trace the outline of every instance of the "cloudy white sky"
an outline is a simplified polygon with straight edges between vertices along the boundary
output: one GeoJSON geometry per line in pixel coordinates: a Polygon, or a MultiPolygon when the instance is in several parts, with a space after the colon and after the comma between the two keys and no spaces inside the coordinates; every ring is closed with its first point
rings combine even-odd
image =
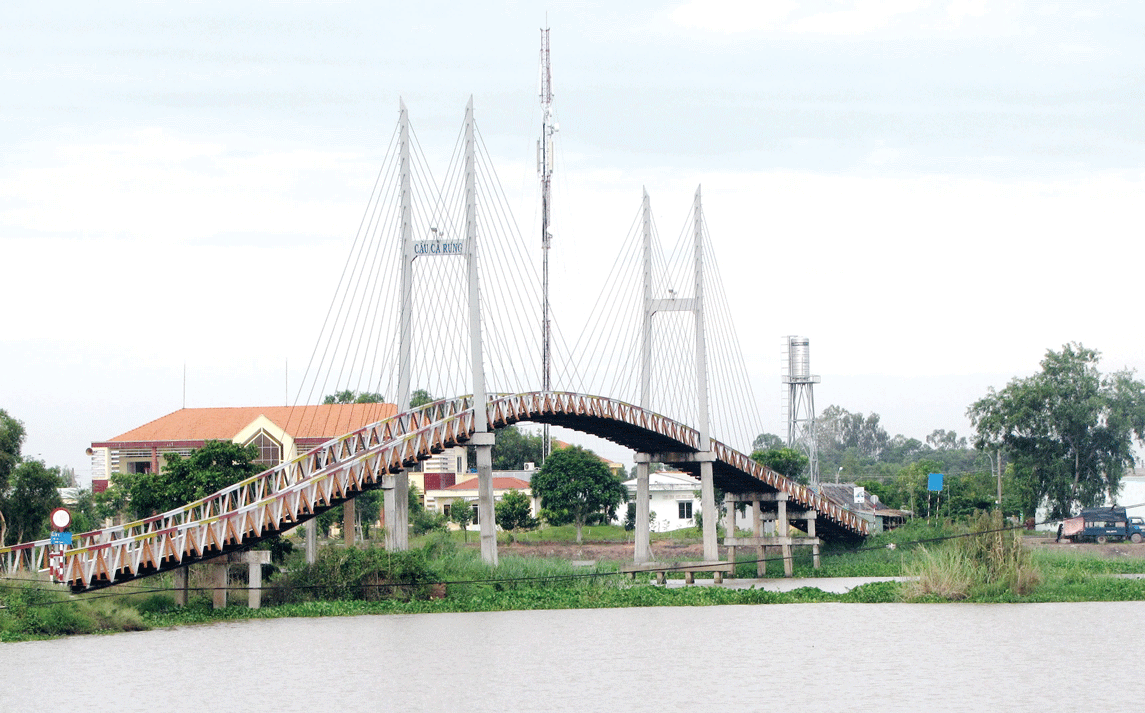
{"type": "Polygon", "coordinates": [[[25,453],[88,474],[85,447],[181,407],[185,363],[187,406],[283,404],[286,365],[300,379],[404,97],[427,156],[444,167],[469,95],[524,234],[532,234],[538,212],[533,153],[541,115],[536,98],[538,27],[551,25],[559,135],[553,290],[556,313],[578,300],[593,261],[610,260],[648,186],[662,235],[675,236],[697,184],[703,184],[706,216],[768,431],[782,430],[779,384],[783,334],[808,335],[819,404],[881,414],[888,431],[921,438],[937,427],[967,432],[965,407],[992,385],[1034,372],[1046,349],[1076,340],[1105,354],[1104,368],[1145,367],[1137,320],[1145,176],[1145,12],[1138,3],[963,0],[852,0],[728,2],[559,3],[270,3],[8,4],[0,24],[0,301],[0,405],[28,427],[25,453]]]}

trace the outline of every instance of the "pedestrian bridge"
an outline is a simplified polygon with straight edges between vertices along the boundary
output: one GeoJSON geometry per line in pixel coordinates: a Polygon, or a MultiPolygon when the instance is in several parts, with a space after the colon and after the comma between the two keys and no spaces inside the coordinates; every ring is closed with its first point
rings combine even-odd
{"type": "MultiPolygon", "coordinates": [[[[54,568],[55,578],[78,592],[109,586],[205,560],[252,545],[294,527],[367,490],[392,487],[392,475],[450,447],[467,443],[476,431],[472,397],[466,396],[432,403],[336,438],[300,457],[228,487],[204,499],[146,519],[78,535],[54,568]]],[[[490,397],[487,403],[488,422],[497,428],[525,421],[564,426],[595,435],[643,453],[698,453],[699,431],[669,418],[608,397],[558,392],[534,392],[490,397]]],[[[858,538],[867,534],[867,523],[858,516],[713,439],[713,483],[727,493],[764,492],[785,493],[790,504],[815,514],[817,534],[825,538],[858,538]]],[[[6,574],[49,569],[50,540],[44,540],[0,548],[0,564],[6,574]]],[[[682,462],[681,468],[698,470],[698,463],[682,462]]]]}

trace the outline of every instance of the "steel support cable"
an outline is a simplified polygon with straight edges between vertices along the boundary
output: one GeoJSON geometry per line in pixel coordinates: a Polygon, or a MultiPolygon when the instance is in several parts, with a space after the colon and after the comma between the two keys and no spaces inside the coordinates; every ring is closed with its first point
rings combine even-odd
{"type": "Polygon", "coordinates": [[[542,381],[539,365],[543,351],[543,346],[536,333],[536,326],[548,318],[551,330],[552,314],[544,315],[543,308],[537,311],[527,310],[526,306],[540,303],[541,292],[537,273],[533,262],[526,259],[527,246],[516,225],[511,209],[490,162],[491,186],[497,209],[498,223],[508,238],[504,243],[503,253],[507,259],[504,267],[505,273],[520,278],[507,280],[514,294],[505,305],[519,305],[519,311],[513,314],[517,319],[518,340],[533,346],[525,364],[516,366],[524,371],[519,373],[519,377],[540,386],[542,381]]]}
{"type": "Polygon", "coordinates": [[[756,403],[733,320],[722,289],[713,289],[718,340],[716,354],[716,361],[719,390],[717,399],[728,433],[728,443],[734,443],[737,449],[746,453],[753,438],[752,424],[760,424],[760,419],[756,403]],[[736,440],[730,438],[734,433],[736,440]]]}
{"type": "Polygon", "coordinates": [[[353,347],[348,343],[343,362],[343,372],[349,364],[349,378],[344,382],[339,374],[339,384],[354,384],[354,391],[361,391],[361,385],[366,373],[365,366],[366,357],[362,350],[365,343],[367,354],[373,333],[373,320],[371,316],[376,308],[379,286],[389,280],[389,272],[382,267],[388,262],[386,249],[393,240],[395,228],[400,232],[400,225],[395,225],[395,220],[400,224],[400,194],[396,191],[389,194],[373,240],[372,254],[368,254],[361,267],[360,273],[365,279],[365,287],[355,287],[354,292],[357,297],[357,308],[352,318],[351,341],[353,347]],[[363,361],[359,367],[359,356],[363,361]],[[352,377],[357,371],[357,378],[352,377]]]}
{"type": "Polygon", "coordinates": [[[742,441],[739,426],[741,422],[739,409],[744,399],[750,392],[737,387],[737,380],[729,362],[734,342],[728,339],[729,326],[726,321],[722,303],[722,293],[716,283],[704,289],[711,298],[708,302],[712,309],[708,312],[712,319],[706,321],[710,338],[710,360],[711,372],[710,389],[714,406],[712,429],[728,444],[734,443],[736,448],[742,450],[742,441]]]}
{"type": "Polygon", "coordinates": [[[629,261],[625,251],[632,252],[633,241],[626,240],[602,289],[603,302],[590,327],[591,335],[586,355],[590,358],[589,374],[592,381],[590,393],[595,393],[622,396],[619,384],[623,382],[622,366],[635,344],[633,340],[634,328],[638,322],[629,311],[633,309],[633,299],[625,299],[631,292],[631,281],[622,279],[629,272],[627,265],[629,261]]]}
{"type": "Polygon", "coordinates": [[[507,259],[506,232],[502,216],[490,198],[493,194],[492,180],[487,172],[489,167],[482,166],[486,171],[478,171],[479,198],[484,209],[486,232],[483,244],[486,258],[479,267],[482,274],[489,277],[483,281],[487,289],[482,291],[482,297],[490,293],[494,298],[489,305],[483,298],[482,318],[488,323],[491,340],[490,381],[491,390],[498,391],[531,390],[523,387],[528,383],[520,380],[521,375],[514,355],[508,346],[507,337],[511,337],[517,345],[529,344],[525,330],[518,330],[511,307],[516,304],[523,304],[519,290],[513,290],[517,294],[511,294],[511,289],[520,286],[520,280],[512,279],[507,259]],[[501,374],[502,369],[512,373],[501,374]]]}
{"type": "MultiPolygon", "coordinates": [[[[495,219],[497,234],[504,238],[495,244],[498,270],[497,274],[512,276],[529,275],[531,264],[521,260],[525,247],[518,231],[514,230],[514,222],[482,137],[478,134],[484,172],[480,175],[486,190],[489,215],[495,219]]],[[[502,279],[496,281],[502,297],[498,302],[507,307],[518,305],[522,307],[536,301],[537,293],[525,294],[527,279],[502,279]]],[[[535,319],[533,315],[526,319],[520,319],[520,314],[511,311],[503,318],[512,324],[514,340],[517,344],[534,344],[535,330],[530,328],[535,319]],[[514,315],[519,318],[516,322],[511,322],[514,315]]],[[[516,385],[516,389],[502,389],[511,391],[522,390],[520,386],[533,380],[521,371],[527,368],[524,364],[518,364],[514,354],[516,350],[508,349],[506,344],[506,353],[503,358],[509,359],[513,369],[513,380],[505,385],[516,385]]],[[[533,354],[529,350],[527,363],[537,363],[540,352],[533,354]]]]}
{"type": "MultiPolygon", "coordinates": [[[[354,269],[349,280],[340,285],[342,296],[336,318],[327,338],[327,348],[319,365],[311,391],[318,383],[318,378],[322,377],[322,388],[319,392],[324,391],[330,380],[335,364],[338,360],[338,352],[342,351],[342,371],[344,372],[350,352],[349,344],[344,346],[344,335],[347,324],[351,321],[356,301],[359,312],[361,303],[352,297],[360,291],[356,288],[361,282],[363,274],[377,252],[377,233],[379,221],[383,221],[393,182],[387,179],[392,177],[396,164],[390,160],[387,173],[380,190],[371,195],[370,216],[363,235],[362,247],[357,253],[354,269]],[[328,352],[332,342],[334,352],[328,352]],[[328,353],[330,362],[325,359],[328,353]],[[339,337],[334,339],[335,332],[339,337]]],[[[329,431],[330,419],[334,417],[333,410],[328,410],[324,418],[323,431],[329,431]]],[[[335,389],[346,384],[341,374],[335,380],[335,389]]]]}
{"type": "Polygon", "coordinates": [[[735,411],[738,415],[740,436],[743,440],[738,445],[741,452],[747,452],[754,437],[753,425],[761,423],[758,407],[750,381],[735,321],[723,285],[723,281],[713,244],[705,226],[705,246],[710,256],[706,260],[710,263],[716,316],[722,323],[719,333],[723,344],[722,352],[727,382],[724,386],[726,392],[722,398],[730,405],[740,407],[735,411]],[[748,398],[736,398],[742,394],[748,398]]]}
{"type": "MultiPolygon", "coordinates": [[[[630,226],[629,230],[607,274],[601,290],[591,309],[585,325],[577,339],[573,344],[572,352],[575,356],[584,353],[581,346],[588,337],[589,342],[585,344],[584,351],[588,351],[594,338],[598,336],[598,330],[594,329],[596,320],[600,318],[603,310],[602,302],[608,294],[608,289],[612,286],[613,276],[619,272],[623,272],[623,261],[624,247],[628,241],[628,237],[634,229],[630,226]]],[[[638,210],[632,225],[639,221],[640,214],[638,210]]]]}
{"type": "MultiPolygon", "coordinates": [[[[622,277],[628,274],[626,267],[626,254],[632,242],[631,237],[634,233],[634,229],[631,225],[606,276],[600,292],[593,306],[580,336],[574,345],[574,358],[579,362],[580,358],[586,360],[586,375],[585,392],[594,393],[602,391],[606,384],[595,380],[600,378],[607,379],[601,357],[617,347],[614,331],[623,320],[623,313],[609,312],[607,308],[616,303],[616,293],[621,291],[622,277]]],[[[632,224],[636,225],[639,220],[639,211],[632,224]]]]}
{"type": "MultiPolygon", "coordinates": [[[[368,202],[349,253],[337,286],[335,288],[334,295],[313,350],[290,412],[289,419],[298,403],[305,387],[310,370],[316,356],[332,312],[334,302],[353,260],[354,248],[360,238],[367,219],[370,213],[370,207],[368,202]]],[[[385,171],[386,162],[385,158],[379,169],[371,195],[377,191],[385,171]]],[[[385,155],[388,156],[398,136],[396,126],[385,155]]]]}
{"type": "MultiPolygon", "coordinates": [[[[389,201],[391,181],[387,180],[382,190],[373,201],[371,215],[362,249],[358,252],[351,279],[345,284],[334,328],[331,333],[337,332],[338,337],[335,343],[335,354],[331,356],[329,369],[333,370],[337,352],[341,349],[347,322],[350,322],[355,302],[357,302],[360,310],[360,302],[352,298],[359,293],[358,286],[361,282],[363,273],[368,271],[366,267],[372,262],[372,256],[376,255],[378,247],[377,233],[381,223],[385,218],[389,201]],[[352,302],[347,306],[347,300],[352,302]]],[[[335,387],[341,387],[343,383],[339,375],[335,380],[335,387]]],[[[322,388],[326,388],[330,375],[328,370],[322,388]]],[[[343,354],[343,369],[345,362],[345,354],[343,354]]],[[[388,168],[393,169],[395,165],[391,164],[388,168]]],[[[387,177],[392,177],[392,171],[387,177]]]]}
{"type": "MultiPolygon", "coordinates": [[[[534,327],[537,322],[536,315],[523,315],[527,306],[536,303],[537,294],[527,294],[526,273],[518,258],[525,247],[519,243],[513,244],[511,225],[501,205],[491,205],[489,211],[496,224],[494,232],[503,239],[494,242],[493,260],[486,263],[490,272],[499,276],[490,287],[499,297],[491,307],[490,314],[497,327],[503,352],[491,364],[509,372],[500,377],[504,381],[499,391],[535,390],[528,384],[539,384],[537,364],[540,358],[539,341],[534,327]],[[512,347],[505,337],[512,337],[512,347]],[[519,361],[523,355],[525,362],[519,361]]],[[[491,193],[494,186],[488,185],[491,193]]]]}
{"type": "MultiPolygon", "coordinates": [[[[398,344],[401,322],[407,316],[394,313],[394,307],[400,304],[399,288],[393,284],[393,275],[400,275],[404,258],[401,238],[400,187],[394,209],[398,212],[394,223],[397,227],[398,233],[394,246],[382,241],[385,263],[377,268],[378,272],[386,278],[382,284],[381,294],[371,294],[369,298],[376,314],[371,323],[371,333],[368,339],[367,355],[371,356],[367,381],[379,392],[393,394],[396,387],[396,354],[392,348],[383,348],[382,340],[388,338],[390,344],[398,344]],[[377,339],[373,335],[375,322],[378,326],[377,339]],[[377,381],[373,378],[375,370],[379,371],[377,381]],[[382,378],[388,378],[383,388],[382,378]]],[[[418,147],[410,141],[410,203],[411,209],[410,224],[414,228],[424,220],[422,200],[418,200],[418,196],[429,196],[431,200],[436,198],[436,189],[431,176],[429,181],[419,180],[419,164],[424,167],[425,163],[424,157],[419,156],[418,147]]]]}
{"type": "MultiPolygon", "coordinates": [[[[346,373],[353,373],[354,366],[353,362],[360,347],[362,336],[360,320],[365,300],[361,299],[363,278],[369,284],[370,280],[375,279],[377,270],[368,269],[379,252],[379,243],[383,241],[388,225],[393,196],[392,181],[387,181],[386,188],[375,204],[376,221],[365,254],[361,255],[355,270],[354,278],[348,286],[344,297],[350,301],[344,314],[340,312],[341,322],[335,346],[335,354],[341,352],[340,364],[334,382],[335,389],[349,385],[354,379],[346,373]]],[[[334,414],[332,409],[325,414],[323,431],[328,432],[334,414]]],[[[335,367],[335,359],[332,359],[327,374],[327,382],[335,367]]]]}
{"type": "MultiPolygon", "coordinates": [[[[451,383],[442,373],[449,371],[441,365],[452,350],[447,344],[448,338],[458,333],[449,320],[458,312],[454,309],[434,309],[434,298],[440,295],[446,299],[452,294],[451,285],[457,284],[456,279],[450,279],[456,272],[449,257],[432,258],[416,261],[423,264],[418,273],[429,285],[428,289],[415,289],[416,306],[412,317],[411,330],[419,346],[418,352],[421,356],[430,355],[430,360],[416,359],[411,366],[411,383],[416,382],[428,391],[449,392],[451,383]]],[[[442,185],[434,190],[435,199],[428,219],[431,227],[440,227],[439,234],[461,237],[454,220],[455,205],[450,197],[456,187],[455,168],[459,166],[464,130],[463,124],[458,133],[442,185]]],[[[444,303],[447,299],[436,300],[444,303]]]]}

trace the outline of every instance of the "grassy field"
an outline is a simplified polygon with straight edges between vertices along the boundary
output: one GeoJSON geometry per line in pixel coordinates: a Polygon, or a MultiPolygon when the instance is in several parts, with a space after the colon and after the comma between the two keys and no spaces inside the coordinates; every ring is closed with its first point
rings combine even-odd
{"type": "MultiPolygon", "coordinates": [[[[616,560],[599,560],[592,566],[576,566],[567,558],[503,555],[496,570],[481,562],[472,532],[467,546],[460,531],[417,539],[411,553],[390,553],[374,548],[354,550],[328,546],[316,566],[308,569],[297,551],[277,575],[266,578],[263,609],[248,610],[242,590],[231,593],[232,605],[220,611],[211,609],[208,590],[193,592],[189,606],[175,608],[169,575],[159,575],[106,590],[73,596],[43,582],[0,580],[0,642],[83,634],[124,631],[235,619],[366,614],[489,611],[540,609],[832,602],[962,601],[979,602],[1051,602],[1145,600],[1145,580],[1116,578],[1110,575],[1145,572],[1145,557],[1106,557],[1063,548],[1024,548],[1036,573],[1036,586],[1019,594],[1003,578],[981,579],[982,565],[970,565],[970,583],[958,594],[919,592],[895,582],[863,585],[845,594],[830,594],[811,587],[785,593],[712,587],[668,588],[652,586],[647,575],[633,580],[618,574],[616,560]]],[[[795,577],[904,576],[926,574],[955,579],[967,564],[956,554],[958,540],[939,539],[965,533],[966,527],[918,523],[868,540],[858,548],[824,545],[820,570],[813,570],[808,548],[795,548],[795,577]]],[[[602,527],[587,530],[586,541],[625,543],[623,529],[602,527]]],[[[526,544],[569,543],[576,537],[571,528],[550,528],[546,540],[518,538],[526,544]]],[[[737,578],[755,577],[755,554],[738,552],[737,578]]],[[[769,576],[781,576],[781,562],[769,562],[769,576]]],[[[206,577],[192,573],[192,586],[206,586],[206,577]]],[[[677,533],[673,541],[689,544],[686,533],[677,533]]]]}

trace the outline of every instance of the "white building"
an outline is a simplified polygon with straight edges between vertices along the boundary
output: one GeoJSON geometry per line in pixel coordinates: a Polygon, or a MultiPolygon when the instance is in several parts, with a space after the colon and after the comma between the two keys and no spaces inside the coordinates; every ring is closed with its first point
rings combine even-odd
{"type": "MultiPolygon", "coordinates": [[[[654,532],[666,532],[696,526],[695,516],[700,513],[700,502],[699,493],[701,485],[699,480],[686,473],[678,471],[660,471],[649,474],[650,518],[650,529],[654,532]]],[[[635,502],[636,496],[637,482],[635,478],[623,482],[628,491],[630,502],[635,502]]]]}

